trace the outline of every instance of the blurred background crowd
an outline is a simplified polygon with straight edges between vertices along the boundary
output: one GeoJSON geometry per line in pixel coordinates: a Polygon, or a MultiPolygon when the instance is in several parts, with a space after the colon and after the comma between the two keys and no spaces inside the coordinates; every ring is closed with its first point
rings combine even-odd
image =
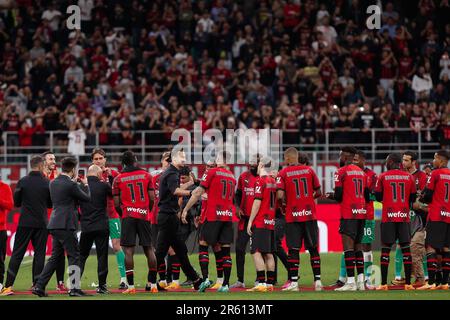
{"type": "Polygon", "coordinates": [[[370,129],[387,129],[376,134],[376,143],[413,142],[418,139],[450,146],[450,6],[448,0],[431,1],[293,0],[177,0],[78,0],[81,11],[81,30],[68,30],[66,9],[73,1],[16,0],[13,7],[0,11],[0,95],[1,131],[7,132],[8,146],[47,145],[49,131],[68,131],[54,135],[56,144],[65,145],[74,137],[86,139],[86,144],[95,144],[95,131],[100,145],[133,145],[142,143],[160,145],[169,143],[171,132],[177,128],[192,129],[193,121],[201,121],[203,129],[268,128],[284,129],[283,141],[288,144],[316,144],[325,142],[324,129],[333,129],[330,143],[371,142],[370,129]],[[366,6],[377,3],[382,6],[381,30],[369,30],[366,25],[366,6]],[[159,130],[143,137],[138,130],[159,130]]]}

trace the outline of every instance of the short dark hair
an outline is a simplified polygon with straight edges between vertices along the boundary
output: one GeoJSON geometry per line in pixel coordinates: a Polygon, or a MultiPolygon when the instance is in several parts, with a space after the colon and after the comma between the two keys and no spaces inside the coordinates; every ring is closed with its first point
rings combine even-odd
{"type": "Polygon", "coordinates": [[[135,155],[132,151],[129,150],[124,152],[121,158],[121,163],[125,166],[133,166],[137,161],[137,159],[135,155]]]}
{"type": "Polygon", "coordinates": [[[450,155],[448,151],[446,150],[440,150],[436,152],[438,155],[439,156],[445,158],[447,161],[450,160],[450,155]]]}
{"type": "Polygon", "coordinates": [[[77,159],[73,157],[66,157],[62,159],[62,172],[67,173],[71,172],[77,165],[78,163],[77,159]]]}
{"type": "Polygon", "coordinates": [[[347,146],[346,147],[342,147],[341,150],[343,152],[355,155],[357,153],[357,149],[353,147],[347,146]]]}
{"type": "Polygon", "coordinates": [[[191,172],[191,170],[189,166],[183,166],[180,170],[179,172],[180,176],[189,176],[191,172]]]}
{"type": "Polygon", "coordinates": [[[41,157],[45,159],[47,155],[54,155],[54,152],[50,151],[45,151],[47,152],[42,153],[41,157]]]}
{"type": "Polygon", "coordinates": [[[299,152],[298,157],[298,162],[301,164],[305,165],[309,165],[309,158],[307,154],[303,152],[299,152]]]}
{"type": "Polygon", "coordinates": [[[416,161],[418,158],[418,156],[416,152],[410,151],[405,151],[403,154],[403,155],[410,156],[412,161],[416,161]]]}
{"type": "Polygon", "coordinates": [[[364,159],[366,159],[366,155],[364,151],[362,150],[357,150],[355,154],[364,159]]]}
{"type": "Polygon", "coordinates": [[[398,153],[391,153],[390,155],[389,153],[388,159],[392,161],[395,164],[401,164],[402,160],[402,156],[398,153]]]}
{"type": "Polygon", "coordinates": [[[44,161],[44,159],[43,157],[39,155],[37,155],[33,156],[30,160],[30,167],[33,169],[37,168],[39,165],[40,164],[44,161]]]}
{"type": "Polygon", "coordinates": [[[91,160],[93,160],[93,159],[95,155],[95,154],[99,154],[103,156],[104,157],[106,157],[106,153],[103,149],[99,148],[96,148],[92,151],[91,156],[91,160]]]}

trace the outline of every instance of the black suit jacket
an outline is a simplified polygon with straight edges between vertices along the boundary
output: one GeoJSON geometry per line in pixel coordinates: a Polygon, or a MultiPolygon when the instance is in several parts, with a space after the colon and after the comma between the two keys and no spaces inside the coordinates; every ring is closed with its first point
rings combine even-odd
{"type": "Polygon", "coordinates": [[[48,226],[49,230],[59,229],[72,230],[76,230],[78,226],[78,216],[77,207],[79,201],[90,201],[91,199],[89,188],[73,181],[66,175],[61,174],[50,183],[50,189],[51,199],[53,203],[53,211],[48,226]]]}
{"type": "Polygon", "coordinates": [[[40,172],[32,171],[27,175],[19,180],[16,186],[14,194],[14,204],[16,207],[20,207],[20,216],[18,225],[22,227],[41,228],[45,229],[47,227],[48,219],[47,208],[52,208],[49,185],[50,181],[40,172]]]}
{"type": "Polygon", "coordinates": [[[111,184],[103,182],[98,178],[89,176],[87,177],[88,181],[89,189],[91,193],[91,201],[87,202],[80,202],[81,216],[81,232],[91,232],[101,230],[107,230],[109,227],[109,220],[107,212],[107,198],[112,195],[111,184]]]}

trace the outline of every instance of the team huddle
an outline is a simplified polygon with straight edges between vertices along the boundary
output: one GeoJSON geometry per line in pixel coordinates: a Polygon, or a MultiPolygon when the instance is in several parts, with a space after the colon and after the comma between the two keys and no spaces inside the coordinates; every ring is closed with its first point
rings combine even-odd
{"type": "MultiPolygon", "coordinates": [[[[351,291],[371,289],[388,290],[387,281],[391,247],[397,244],[404,260],[404,290],[424,290],[447,289],[450,269],[450,171],[447,167],[450,156],[447,151],[439,151],[434,156],[433,169],[428,176],[416,168],[415,153],[389,154],[385,163],[387,170],[378,176],[366,166],[364,152],[345,146],[340,153],[340,167],[334,177],[334,192],[323,194],[319,180],[306,155],[291,147],[284,152],[284,168],[276,168],[269,158],[258,156],[250,160],[249,170],[241,174],[238,181],[227,167],[227,152],[221,152],[208,163],[201,179],[196,179],[185,162],[185,154],[181,151],[163,152],[160,169],[151,173],[138,167],[136,156],[129,150],[122,155],[123,170],[119,173],[106,167],[106,153],[99,148],[92,152],[93,163],[88,171],[88,179],[74,175],[75,166],[63,161],[63,172],[86,189],[86,195],[80,196],[80,211],[82,230],[80,245],[81,258],[71,262],[80,264],[82,272],[93,243],[99,248],[105,239],[112,238],[121,277],[119,286],[125,294],[135,294],[133,257],[138,238],[147,259],[148,269],[148,282],[145,289],[153,293],[180,290],[180,268],[196,291],[203,292],[210,287],[222,293],[234,288],[244,288],[244,263],[248,241],[256,272],[255,286],[246,291],[263,292],[273,291],[277,280],[277,257],[287,270],[288,278],[281,291],[299,291],[300,248],[304,247],[309,253],[316,291],[324,290],[321,280],[321,259],[318,246],[319,241],[316,202],[318,198],[326,198],[340,203],[341,220],[339,229],[344,250],[340,276],[335,291],[351,291]],[[375,237],[374,200],[383,203],[381,227],[381,284],[375,287],[371,281],[372,250],[371,245],[375,237]],[[411,249],[412,237],[421,230],[427,233],[425,240],[427,281],[420,282],[420,272],[416,270],[425,259],[425,252],[419,253],[418,261],[413,261],[418,254],[411,249]],[[196,272],[190,264],[185,243],[191,232],[198,229],[198,256],[201,275],[196,272]],[[233,219],[236,215],[239,219],[236,252],[237,283],[230,284],[232,261],[230,249],[234,240],[233,219]],[[217,278],[214,283],[209,276],[209,247],[215,256],[217,278]],[[84,212],[93,212],[84,202],[99,201],[95,205],[100,215],[98,219],[83,217],[84,212]],[[86,227],[103,219],[103,231],[86,227]],[[412,286],[411,279],[413,274],[421,286],[412,286]],[[285,235],[288,252],[281,245],[281,240],[285,235]]],[[[105,257],[98,253],[99,265],[99,282],[98,293],[109,293],[106,286],[107,264],[107,245],[105,257]]],[[[47,264],[42,273],[33,274],[34,293],[43,297],[48,279],[44,281],[41,274],[49,273],[49,279],[55,268],[47,271],[47,264]]],[[[12,294],[12,282],[8,281],[1,295],[12,294]]],[[[84,295],[78,288],[75,294],[84,295]]]]}

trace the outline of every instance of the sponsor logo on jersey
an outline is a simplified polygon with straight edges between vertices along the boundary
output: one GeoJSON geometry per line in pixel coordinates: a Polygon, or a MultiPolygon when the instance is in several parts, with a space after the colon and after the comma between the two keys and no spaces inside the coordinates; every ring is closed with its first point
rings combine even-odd
{"type": "Polygon", "coordinates": [[[363,208],[358,208],[360,209],[352,209],[352,214],[365,214],[363,215],[367,214],[367,210],[363,208]]]}
{"type": "Polygon", "coordinates": [[[442,210],[441,210],[440,214],[442,215],[440,216],[446,217],[450,217],[450,212],[449,212],[442,210]]]}
{"type": "Polygon", "coordinates": [[[292,212],[292,216],[295,217],[299,217],[312,215],[312,211],[310,210],[303,209],[302,211],[292,212]]]}
{"type": "Polygon", "coordinates": [[[388,218],[407,218],[409,213],[407,212],[403,212],[400,211],[396,212],[388,212],[387,214],[388,218]]]}
{"type": "Polygon", "coordinates": [[[216,212],[217,216],[227,216],[232,217],[232,211],[226,210],[220,211],[222,210],[217,210],[216,212]]]}
{"type": "Polygon", "coordinates": [[[137,208],[131,207],[127,207],[127,211],[130,212],[139,213],[143,215],[145,215],[149,212],[148,211],[147,209],[137,208]]]}
{"type": "Polygon", "coordinates": [[[245,187],[244,190],[244,192],[248,195],[253,195],[255,190],[254,188],[245,187]]]}
{"type": "Polygon", "coordinates": [[[275,220],[273,219],[264,219],[264,224],[267,225],[275,225],[275,220]]]}

